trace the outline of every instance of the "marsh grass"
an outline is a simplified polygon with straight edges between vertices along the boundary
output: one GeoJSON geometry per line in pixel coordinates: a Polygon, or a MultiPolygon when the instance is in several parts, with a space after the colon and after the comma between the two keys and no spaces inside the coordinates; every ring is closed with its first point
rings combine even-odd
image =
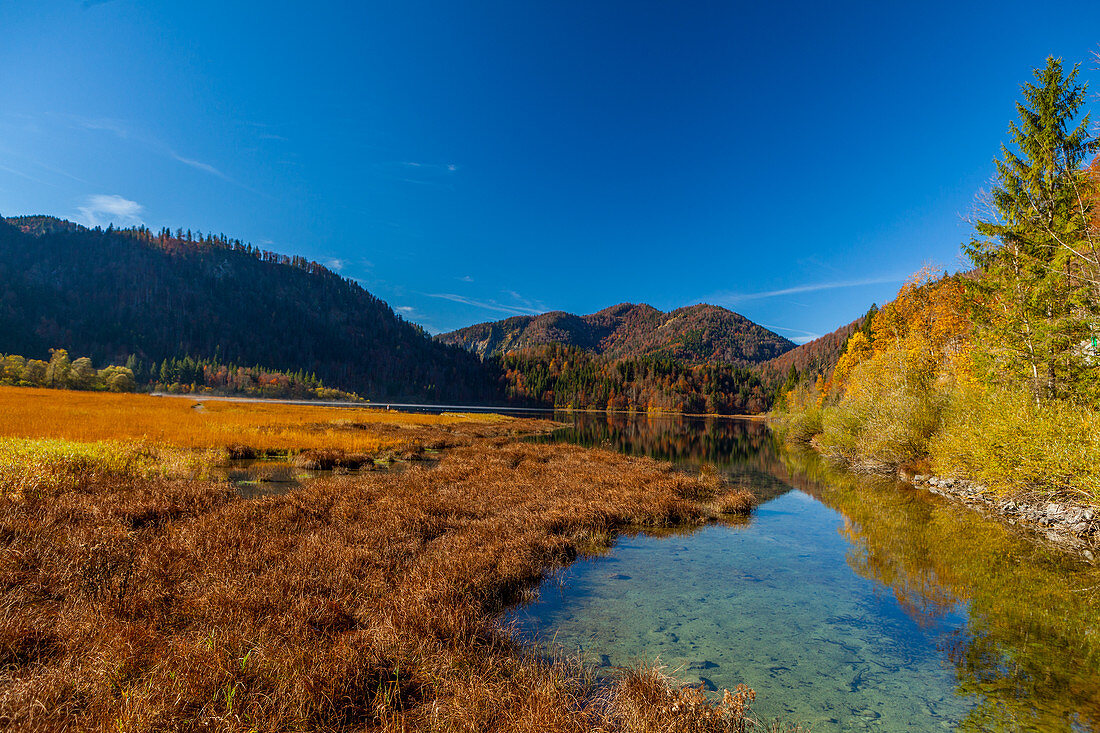
{"type": "MultiPolygon", "coordinates": [[[[342,408],[254,402],[206,401],[199,410],[191,400],[138,394],[113,394],[0,386],[0,437],[57,439],[82,442],[115,440],[198,449],[229,449],[235,458],[296,454],[307,450],[376,455],[387,451],[395,457],[420,451],[422,447],[441,448],[465,444],[478,438],[512,434],[519,429],[516,419],[494,415],[434,415],[403,413],[367,408],[342,408]]],[[[525,431],[537,423],[549,427],[549,422],[523,421],[525,431]]]]}
{"type": "Polygon", "coordinates": [[[159,453],[113,453],[109,443],[85,449],[62,445],[39,449],[29,442],[6,455],[0,524],[0,724],[13,729],[222,730],[632,731],[744,731],[748,713],[727,704],[718,707],[664,679],[631,676],[612,689],[597,689],[575,663],[537,658],[497,625],[498,613],[528,592],[548,572],[607,542],[623,527],[660,527],[703,522],[722,484],[715,476],[693,477],[651,460],[565,445],[539,445],[486,438],[444,454],[437,465],[322,479],[281,496],[245,501],[221,484],[158,468],[159,453]]]}

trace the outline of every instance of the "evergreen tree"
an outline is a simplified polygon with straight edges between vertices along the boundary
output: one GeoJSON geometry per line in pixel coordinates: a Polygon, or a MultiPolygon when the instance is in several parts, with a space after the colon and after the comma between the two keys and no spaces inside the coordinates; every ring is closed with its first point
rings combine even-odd
{"type": "Polygon", "coordinates": [[[1066,75],[1061,59],[1048,58],[1045,68],[1035,70],[1035,82],[1023,85],[1024,101],[1016,104],[1020,120],[1009,125],[1012,147],[1002,145],[1003,160],[996,161],[998,184],[991,194],[991,218],[976,222],[977,235],[966,248],[974,263],[985,271],[976,282],[976,319],[988,349],[989,362],[994,371],[1029,380],[1035,399],[1063,394],[1067,382],[1079,376],[1083,365],[1078,346],[1095,325],[1096,297],[1080,255],[1088,248],[1090,203],[1080,195],[1089,180],[1084,167],[1098,143],[1090,136],[1088,114],[1073,126],[1085,99],[1086,84],[1077,82],[1077,65],[1066,75]]]}

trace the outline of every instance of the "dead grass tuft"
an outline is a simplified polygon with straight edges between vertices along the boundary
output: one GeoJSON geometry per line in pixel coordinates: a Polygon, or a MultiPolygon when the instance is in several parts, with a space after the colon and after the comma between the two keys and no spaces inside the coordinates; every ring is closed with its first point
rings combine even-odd
{"type": "Polygon", "coordinates": [[[757,504],[757,497],[752,492],[742,489],[738,489],[720,494],[714,501],[714,505],[718,513],[725,514],[748,515],[757,504]]]}

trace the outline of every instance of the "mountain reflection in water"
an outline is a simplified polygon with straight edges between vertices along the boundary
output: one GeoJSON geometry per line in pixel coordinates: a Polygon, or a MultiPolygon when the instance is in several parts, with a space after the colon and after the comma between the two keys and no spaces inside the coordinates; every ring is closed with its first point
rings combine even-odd
{"type": "Polygon", "coordinates": [[[965,730],[1100,730],[1100,575],[1096,568],[1037,543],[973,511],[893,481],[851,475],[828,468],[815,454],[783,452],[762,423],[742,420],[578,414],[551,438],[692,465],[712,464],[732,482],[748,485],[769,500],[744,528],[714,526],[669,538],[625,537],[605,556],[579,562],[543,587],[539,601],[510,615],[519,630],[587,654],[609,667],[660,657],[686,680],[720,688],[744,682],[757,689],[759,713],[811,724],[814,731],[853,729],[906,730],[947,727],[965,730]]]}

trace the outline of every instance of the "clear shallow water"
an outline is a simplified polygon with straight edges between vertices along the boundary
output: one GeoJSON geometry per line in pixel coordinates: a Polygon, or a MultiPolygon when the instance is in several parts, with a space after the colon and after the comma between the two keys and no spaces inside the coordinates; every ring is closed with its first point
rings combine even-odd
{"type": "Polygon", "coordinates": [[[683,681],[719,690],[742,682],[756,689],[758,716],[808,724],[812,730],[1088,730],[1100,728],[1100,627],[1096,570],[1035,544],[969,510],[893,482],[862,480],[829,471],[814,456],[781,454],[759,423],[578,416],[575,425],[555,438],[674,460],[689,466],[710,461],[732,481],[748,485],[769,498],[746,525],[714,525],[669,536],[625,535],[608,554],[575,563],[542,586],[538,600],[506,618],[520,633],[566,653],[579,652],[602,672],[657,659],[683,681]]]}

